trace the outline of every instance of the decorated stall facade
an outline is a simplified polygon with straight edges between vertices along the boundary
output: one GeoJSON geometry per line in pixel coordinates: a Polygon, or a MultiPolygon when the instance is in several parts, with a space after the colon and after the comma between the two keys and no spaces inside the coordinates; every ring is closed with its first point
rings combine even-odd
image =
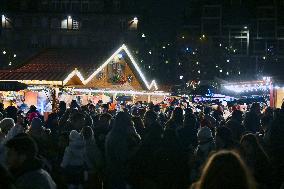
{"type": "Polygon", "coordinates": [[[75,99],[80,100],[83,105],[91,101],[95,102],[99,100],[110,101],[120,100],[122,96],[129,101],[161,101],[168,94],[159,90],[155,80],[149,82],[129,50],[126,45],[122,45],[113,53],[106,56],[99,57],[98,52],[94,50],[73,50],[49,49],[38,54],[33,57],[24,64],[18,68],[13,70],[4,70],[0,71],[0,82],[16,82],[24,84],[28,86],[23,93],[32,92],[39,94],[43,92],[46,93],[47,103],[52,104],[55,99],[69,101],[75,99]],[[54,99],[52,95],[54,93],[54,99]]]}

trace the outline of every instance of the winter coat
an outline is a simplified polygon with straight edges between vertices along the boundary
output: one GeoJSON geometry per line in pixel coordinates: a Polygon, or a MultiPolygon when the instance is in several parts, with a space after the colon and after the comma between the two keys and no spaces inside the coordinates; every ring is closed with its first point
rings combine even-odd
{"type": "Polygon", "coordinates": [[[51,177],[45,170],[41,169],[36,169],[38,170],[31,171],[24,174],[17,179],[15,185],[20,189],[56,189],[56,185],[52,178],[51,177]]]}
{"type": "Polygon", "coordinates": [[[15,170],[11,170],[11,172],[15,179],[15,182],[16,188],[23,189],[56,189],[56,185],[52,178],[51,177],[48,172],[41,168],[42,164],[40,160],[33,159],[35,160],[30,160],[26,162],[20,167],[19,167],[15,170]]]}
{"type": "Polygon", "coordinates": [[[104,161],[102,152],[101,151],[98,147],[95,140],[93,139],[91,140],[89,140],[85,141],[85,147],[84,152],[86,155],[86,163],[89,171],[94,172],[96,172],[101,171],[104,165],[104,161]]]}
{"type": "Polygon", "coordinates": [[[260,130],[261,125],[260,122],[260,115],[259,117],[256,113],[252,112],[248,112],[245,117],[244,124],[244,125],[246,129],[246,131],[248,131],[254,133],[259,132],[260,130]]]}
{"type": "Polygon", "coordinates": [[[63,160],[61,164],[61,167],[65,168],[68,166],[83,166],[85,162],[84,144],[83,140],[78,140],[80,141],[70,142],[69,146],[67,146],[64,153],[63,160]]]}

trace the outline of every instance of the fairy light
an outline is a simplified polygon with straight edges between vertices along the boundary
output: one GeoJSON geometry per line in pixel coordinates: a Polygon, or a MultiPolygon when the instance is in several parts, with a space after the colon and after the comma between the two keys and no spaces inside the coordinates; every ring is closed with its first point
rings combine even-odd
{"type": "Polygon", "coordinates": [[[145,77],[140,68],[134,59],[132,55],[124,43],[120,48],[119,48],[96,70],[85,80],[80,72],[76,69],[71,72],[66,78],[63,82],[64,85],[73,77],[76,75],[78,76],[84,85],[85,85],[88,83],[100,72],[113,60],[113,58],[117,56],[117,54],[124,50],[130,59],[131,62],[134,66],[139,75],[144,83],[148,90],[150,90],[154,87],[155,90],[159,89],[158,88],[155,80],[151,80],[153,81],[149,84],[145,77]]]}
{"type": "Polygon", "coordinates": [[[118,94],[122,94],[139,95],[145,95],[162,96],[166,96],[170,95],[170,93],[166,93],[161,91],[153,92],[139,91],[135,91],[129,90],[131,91],[127,91],[121,90],[123,91],[117,90],[108,90],[100,89],[102,90],[88,89],[74,89],[71,91],[75,92],[88,93],[101,93],[118,94]]]}

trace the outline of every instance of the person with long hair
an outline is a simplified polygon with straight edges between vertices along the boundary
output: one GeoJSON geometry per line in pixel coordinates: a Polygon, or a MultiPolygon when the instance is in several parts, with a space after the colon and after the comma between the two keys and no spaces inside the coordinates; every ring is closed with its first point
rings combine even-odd
{"type": "Polygon", "coordinates": [[[124,112],[119,112],[116,116],[113,127],[106,137],[105,148],[106,167],[107,179],[107,184],[109,189],[126,189],[128,184],[128,164],[130,159],[134,154],[138,145],[140,138],[135,129],[132,122],[131,117],[128,113],[124,112]]]}
{"type": "Polygon", "coordinates": [[[227,189],[255,189],[255,185],[253,179],[245,165],[245,164],[237,153],[230,151],[219,151],[211,156],[204,167],[202,173],[200,180],[192,185],[190,189],[218,189],[222,188],[227,189]]]}
{"type": "Polygon", "coordinates": [[[183,109],[180,107],[176,107],[172,113],[171,117],[167,123],[166,124],[165,128],[168,129],[172,129],[176,130],[177,128],[181,128],[183,124],[183,109]]]}
{"type": "Polygon", "coordinates": [[[260,144],[259,143],[255,135],[251,134],[247,134],[242,137],[240,142],[241,146],[241,154],[245,162],[251,171],[257,182],[259,184],[265,188],[265,186],[268,187],[271,183],[271,175],[270,177],[271,170],[271,166],[270,161],[267,155],[260,144]]]}

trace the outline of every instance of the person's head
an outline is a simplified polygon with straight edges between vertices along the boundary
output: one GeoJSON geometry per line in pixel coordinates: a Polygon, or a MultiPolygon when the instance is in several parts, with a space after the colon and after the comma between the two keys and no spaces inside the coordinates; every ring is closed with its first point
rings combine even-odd
{"type": "Polygon", "coordinates": [[[72,100],[70,105],[70,109],[75,109],[79,107],[79,106],[76,100],[72,100]]]}
{"type": "Polygon", "coordinates": [[[13,119],[11,118],[4,118],[4,119],[0,121],[0,126],[1,132],[5,134],[6,135],[10,129],[14,126],[15,126],[15,123],[13,119]]]}
{"type": "Polygon", "coordinates": [[[198,142],[201,144],[206,143],[213,140],[212,132],[211,132],[210,128],[206,127],[202,127],[198,132],[197,136],[198,138],[198,142]]]}
{"type": "Polygon", "coordinates": [[[187,108],[183,111],[185,111],[185,115],[189,114],[193,114],[193,112],[192,108],[187,108]]]}
{"type": "Polygon", "coordinates": [[[272,120],[270,116],[266,115],[267,116],[263,116],[261,119],[261,125],[264,131],[268,131],[266,130],[269,129],[272,122],[272,120]]]}
{"type": "Polygon", "coordinates": [[[239,110],[234,110],[232,114],[232,119],[237,120],[235,121],[241,122],[243,118],[243,112],[239,110]]]}
{"type": "Polygon", "coordinates": [[[72,130],[69,135],[69,144],[76,143],[79,141],[82,141],[83,138],[82,137],[78,131],[74,130],[72,130]]]}
{"type": "Polygon", "coordinates": [[[116,116],[114,122],[114,127],[113,125],[112,131],[126,133],[128,132],[131,126],[133,126],[133,121],[132,123],[131,117],[128,113],[124,112],[119,112],[116,116]]]}
{"type": "Polygon", "coordinates": [[[112,119],[112,115],[108,113],[102,113],[104,114],[100,114],[99,119],[100,126],[102,126],[109,127],[112,119]]]}
{"type": "Polygon", "coordinates": [[[202,172],[201,177],[197,185],[197,189],[218,189],[222,188],[231,189],[255,189],[255,185],[253,179],[244,163],[238,154],[234,152],[228,151],[219,151],[211,156],[204,167],[202,172]]]}
{"type": "Polygon", "coordinates": [[[160,112],[160,106],[158,105],[154,105],[153,110],[153,111],[157,113],[160,112]]]}
{"type": "Polygon", "coordinates": [[[61,112],[65,112],[67,108],[66,105],[67,104],[63,101],[60,101],[59,104],[59,111],[61,112]]]}
{"type": "Polygon", "coordinates": [[[78,113],[74,113],[71,117],[70,121],[72,128],[78,131],[80,131],[86,124],[86,118],[84,114],[82,113],[76,112],[78,113]]]}
{"type": "Polygon", "coordinates": [[[255,103],[252,104],[251,107],[250,111],[255,113],[258,114],[260,113],[260,104],[255,102],[255,103]]]}
{"type": "Polygon", "coordinates": [[[172,119],[180,123],[182,123],[183,119],[183,109],[180,107],[176,107],[172,113],[172,115],[171,119],[172,119]]]}
{"type": "Polygon", "coordinates": [[[144,128],[144,124],[141,118],[142,117],[134,116],[133,115],[132,120],[134,122],[134,126],[138,132],[139,128],[140,130],[144,128]]]}
{"type": "Polygon", "coordinates": [[[147,127],[149,127],[157,120],[158,116],[154,111],[150,110],[149,110],[145,113],[144,118],[144,125],[147,127]]]}
{"type": "Polygon", "coordinates": [[[262,155],[266,156],[266,154],[261,146],[258,141],[255,135],[254,135],[250,133],[243,136],[240,141],[241,147],[241,151],[244,156],[250,156],[252,158],[256,158],[258,156],[262,155]]]}
{"type": "Polygon", "coordinates": [[[233,138],[231,130],[229,128],[222,126],[220,127],[218,127],[216,131],[216,138],[215,136],[216,142],[215,140],[217,149],[228,149],[232,148],[233,142],[233,138]]]}
{"type": "Polygon", "coordinates": [[[89,126],[85,126],[87,127],[83,127],[81,131],[81,133],[85,141],[88,141],[94,139],[94,134],[93,129],[89,126]]]}
{"type": "Polygon", "coordinates": [[[10,140],[9,139],[5,145],[7,149],[7,153],[6,158],[8,168],[11,170],[17,169],[21,167],[27,162],[35,159],[38,153],[38,149],[37,145],[34,140],[30,137],[26,136],[16,136],[10,140]]]}
{"type": "Polygon", "coordinates": [[[36,106],[32,105],[30,107],[30,112],[36,112],[37,109],[36,106]]]}
{"type": "Polygon", "coordinates": [[[269,107],[268,106],[265,110],[264,115],[267,116],[271,116],[272,118],[273,114],[273,108],[269,107]]]}
{"type": "Polygon", "coordinates": [[[34,118],[31,123],[30,128],[32,130],[38,130],[42,129],[43,123],[41,119],[39,118],[34,118]]]}
{"type": "Polygon", "coordinates": [[[206,106],[204,109],[204,114],[210,114],[211,112],[211,107],[206,106]]]}
{"type": "Polygon", "coordinates": [[[184,118],[183,126],[186,127],[195,128],[197,124],[197,120],[194,114],[186,114],[184,118]]]}
{"type": "Polygon", "coordinates": [[[25,121],[25,118],[23,113],[19,111],[17,114],[17,123],[21,125],[23,125],[25,121]]]}

